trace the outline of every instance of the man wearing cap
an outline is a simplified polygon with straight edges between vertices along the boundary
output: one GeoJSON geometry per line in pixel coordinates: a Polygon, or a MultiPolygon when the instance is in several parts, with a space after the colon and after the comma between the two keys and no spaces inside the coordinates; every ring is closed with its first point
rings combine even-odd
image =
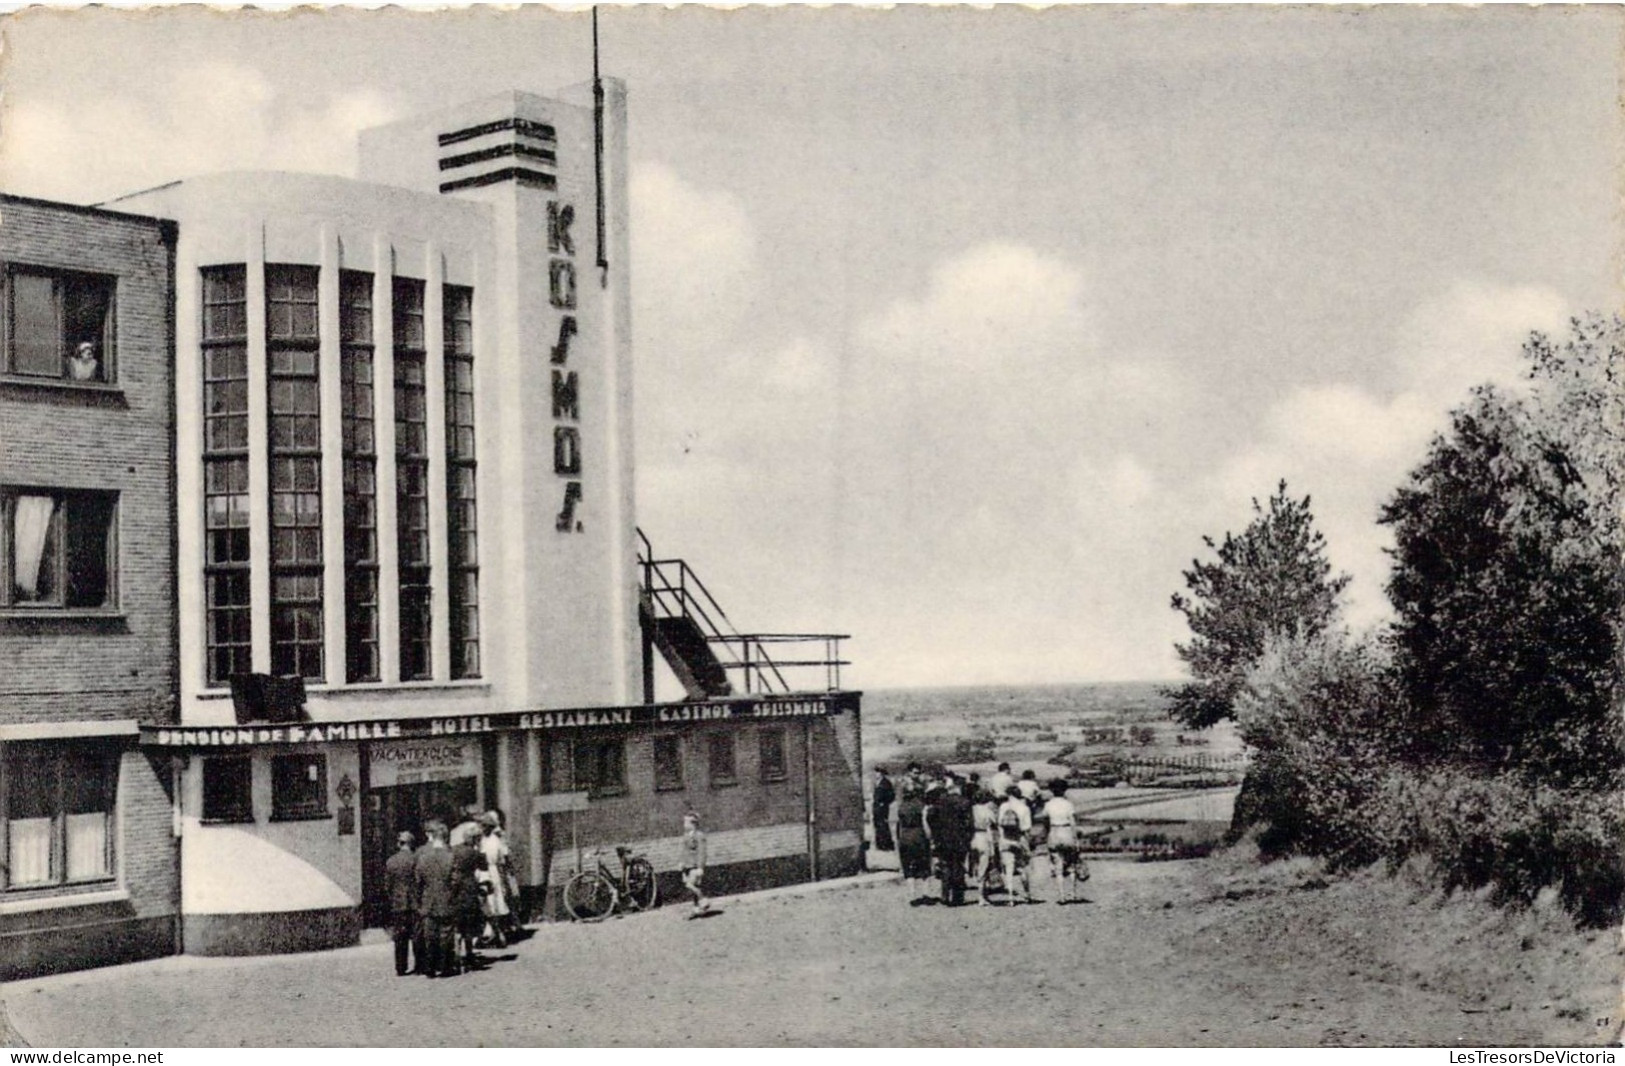
{"type": "Polygon", "coordinates": [[[394,944],[395,971],[399,977],[413,971],[409,965],[409,955],[417,970],[424,970],[424,956],[417,911],[417,888],[415,870],[414,835],[409,831],[401,831],[398,835],[398,850],[386,862],[385,879],[391,914],[391,927],[394,944]]]}

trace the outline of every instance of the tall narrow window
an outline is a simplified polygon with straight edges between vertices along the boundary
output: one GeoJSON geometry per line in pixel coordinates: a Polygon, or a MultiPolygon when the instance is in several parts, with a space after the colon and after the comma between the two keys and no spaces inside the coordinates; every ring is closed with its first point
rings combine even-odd
{"type": "Polygon", "coordinates": [[[248,414],[245,269],[237,265],[203,270],[202,356],[204,365],[203,432],[206,617],[206,677],[209,684],[225,685],[233,675],[251,671],[250,573],[248,475],[248,414]]]}
{"type": "Polygon", "coordinates": [[[732,733],[719,731],[708,734],[708,764],[710,785],[715,787],[736,785],[734,737],[732,733]]]}
{"type": "Polygon", "coordinates": [[[680,736],[673,734],[653,736],[654,788],[658,791],[681,790],[684,786],[681,740],[680,736]]]}
{"type": "Polygon", "coordinates": [[[432,677],[431,580],[428,485],[429,465],[426,422],[424,284],[420,279],[396,278],[393,286],[394,360],[397,478],[397,521],[399,592],[400,677],[405,681],[432,677]]]}
{"type": "Polygon", "coordinates": [[[449,564],[448,574],[451,675],[455,679],[480,677],[478,533],[476,498],[476,462],[474,416],[472,330],[472,289],[447,285],[444,294],[445,379],[449,564]]]}
{"type": "Polygon", "coordinates": [[[273,265],[266,268],[269,412],[269,453],[271,549],[271,672],[320,680],[323,676],[323,615],[321,473],[316,267],[273,265]]]}
{"type": "Polygon", "coordinates": [[[785,780],[788,775],[788,768],[785,744],[785,731],[781,728],[763,728],[759,733],[759,771],[761,782],[772,782],[785,780]]]}
{"type": "Polygon", "coordinates": [[[376,491],[376,454],[374,416],[374,372],[372,274],[345,271],[341,274],[340,299],[344,506],[346,681],[377,681],[380,676],[378,613],[378,557],[376,491]]]}

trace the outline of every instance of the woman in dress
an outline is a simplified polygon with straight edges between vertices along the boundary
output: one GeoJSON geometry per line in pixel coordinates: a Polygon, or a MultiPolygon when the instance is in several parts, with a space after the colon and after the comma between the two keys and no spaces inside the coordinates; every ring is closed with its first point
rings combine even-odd
{"type": "Polygon", "coordinates": [[[487,937],[497,948],[506,947],[510,930],[510,907],[508,901],[508,887],[505,872],[511,855],[500,830],[500,820],[496,812],[491,811],[480,815],[479,822],[482,834],[478,845],[486,860],[486,867],[481,878],[485,886],[483,900],[483,912],[486,919],[487,937]]]}
{"type": "Polygon", "coordinates": [[[897,807],[897,845],[902,875],[910,887],[918,890],[915,899],[929,897],[928,882],[931,862],[930,845],[924,825],[924,806],[920,788],[906,785],[902,793],[902,798],[897,807]]]}
{"type": "Polygon", "coordinates": [[[974,833],[971,846],[971,857],[974,864],[973,875],[979,894],[979,905],[988,905],[987,892],[988,876],[996,851],[996,818],[997,806],[991,794],[984,790],[978,790],[973,811],[974,833]]]}

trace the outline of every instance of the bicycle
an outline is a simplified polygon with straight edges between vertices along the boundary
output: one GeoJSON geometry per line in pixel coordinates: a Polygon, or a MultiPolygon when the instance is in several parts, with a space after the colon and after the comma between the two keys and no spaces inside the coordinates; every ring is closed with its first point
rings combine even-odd
{"type": "Polygon", "coordinates": [[[653,910],[658,900],[658,887],[654,867],[644,856],[635,854],[626,846],[615,846],[615,851],[621,865],[620,875],[612,873],[603,859],[604,849],[596,849],[593,853],[594,867],[578,872],[565,884],[562,903],[572,919],[584,922],[600,921],[623,907],[629,911],[653,910]]]}

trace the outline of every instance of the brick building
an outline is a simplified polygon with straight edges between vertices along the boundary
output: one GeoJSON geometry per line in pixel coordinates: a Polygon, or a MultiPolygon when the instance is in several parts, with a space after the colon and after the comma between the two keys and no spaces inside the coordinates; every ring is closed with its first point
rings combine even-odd
{"type": "MultiPolygon", "coordinates": [[[[589,85],[548,98],[512,91],[362,133],[360,180],[282,173],[214,174],[122,198],[117,206],[177,220],[174,369],[178,721],[142,727],[142,743],[156,761],[174,760],[184,950],[216,954],[308,949],[354,942],[363,923],[381,921],[381,871],[397,832],[475,804],[504,811],[519,879],[532,902],[546,904],[591,847],[626,842],[647,850],[669,883],[683,809],[705,812],[717,885],[743,887],[852,871],[860,861],[862,806],[856,693],[840,692],[833,671],[808,690],[773,665],[777,639],[721,628],[682,564],[641,551],[634,510],[624,90],[612,81],[598,100],[589,85]],[[654,677],[664,661],[687,698],[656,704],[654,677]]],[[[816,665],[835,670],[831,639],[816,665]]]]}
{"type": "Polygon", "coordinates": [[[0,979],[160,955],[175,950],[179,887],[171,798],[173,758],[138,746],[140,727],[173,723],[176,677],[174,645],[172,277],[174,224],[141,216],[0,195],[0,602],[0,979]]]}

